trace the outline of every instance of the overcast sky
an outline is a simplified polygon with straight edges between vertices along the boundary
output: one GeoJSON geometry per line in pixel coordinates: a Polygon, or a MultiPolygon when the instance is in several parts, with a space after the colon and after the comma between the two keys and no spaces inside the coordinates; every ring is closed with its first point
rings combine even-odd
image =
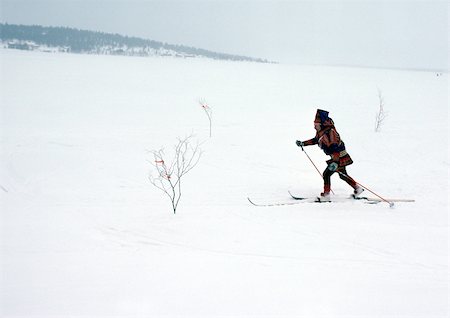
{"type": "Polygon", "coordinates": [[[449,2],[433,0],[423,1],[372,1],[368,0],[352,1],[291,1],[270,0],[266,1],[248,0],[234,1],[230,0],[71,0],[1,0],[1,21],[13,24],[38,24],[50,26],[65,26],[141,37],[173,44],[180,44],[197,47],[219,52],[259,57],[284,63],[348,65],[360,65],[378,67],[433,69],[448,69],[449,55],[449,2]]]}

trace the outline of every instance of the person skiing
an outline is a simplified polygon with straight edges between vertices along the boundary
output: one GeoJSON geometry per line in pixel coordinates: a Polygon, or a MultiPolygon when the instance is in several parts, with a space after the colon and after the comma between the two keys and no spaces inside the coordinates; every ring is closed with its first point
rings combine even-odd
{"type": "Polygon", "coordinates": [[[320,148],[324,151],[326,155],[330,155],[332,158],[326,161],[328,166],[323,173],[324,186],[324,190],[320,195],[320,201],[330,201],[331,177],[335,172],[339,172],[339,177],[350,185],[354,189],[353,196],[358,196],[365,190],[360,186],[347,174],[346,167],[354,162],[346,150],[345,145],[336,129],[334,125],[334,121],[328,116],[329,112],[318,108],[317,110],[314,122],[314,127],[316,131],[316,134],[314,138],[304,141],[297,140],[296,144],[303,149],[303,147],[318,144],[320,148]]]}

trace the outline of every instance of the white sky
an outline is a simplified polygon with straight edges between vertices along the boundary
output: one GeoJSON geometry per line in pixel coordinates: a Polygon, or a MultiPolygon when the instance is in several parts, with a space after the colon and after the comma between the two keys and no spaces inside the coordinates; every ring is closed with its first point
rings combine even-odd
{"type": "Polygon", "coordinates": [[[187,0],[155,0],[1,0],[1,21],[10,23],[64,26],[142,37],[173,44],[182,44],[220,52],[264,58],[284,63],[362,65],[367,66],[424,69],[448,69],[449,55],[449,1],[422,1],[289,1],[271,0],[267,1],[247,0],[242,1],[210,0],[197,1],[187,0]]]}

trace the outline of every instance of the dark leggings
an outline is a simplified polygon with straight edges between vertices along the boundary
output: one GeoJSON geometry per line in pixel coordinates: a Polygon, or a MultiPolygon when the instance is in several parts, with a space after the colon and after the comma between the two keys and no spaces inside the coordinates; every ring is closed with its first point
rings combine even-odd
{"type": "Polygon", "coordinates": [[[349,176],[348,175],[345,167],[341,167],[336,170],[338,171],[332,171],[327,168],[323,173],[324,185],[324,187],[329,189],[331,185],[331,176],[336,172],[340,172],[339,177],[350,185],[351,187],[355,188],[356,186],[356,182],[349,176]]]}

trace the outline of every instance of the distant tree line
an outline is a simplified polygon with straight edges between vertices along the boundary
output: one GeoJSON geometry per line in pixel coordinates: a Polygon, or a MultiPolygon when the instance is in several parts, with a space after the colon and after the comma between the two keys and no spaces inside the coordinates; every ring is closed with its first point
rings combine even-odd
{"type": "Polygon", "coordinates": [[[116,48],[116,54],[125,53],[130,53],[129,49],[137,49],[170,50],[185,56],[201,56],[215,59],[241,61],[249,61],[267,63],[269,62],[263,59],[220,53],[197,48],[180,45],[174,45],[142,38],[124,36],[117,34],[98,32],[65,27],[48,27],[37,25],[19,25],[4,23],[0,23],[0,38],[3,42],[12,41],[31,41],[38,45],[44,45],[50,47],[64,47],[68,51],[76,53],[94,53],[99,52],[99,49],[105,47],[116,48]]]}

